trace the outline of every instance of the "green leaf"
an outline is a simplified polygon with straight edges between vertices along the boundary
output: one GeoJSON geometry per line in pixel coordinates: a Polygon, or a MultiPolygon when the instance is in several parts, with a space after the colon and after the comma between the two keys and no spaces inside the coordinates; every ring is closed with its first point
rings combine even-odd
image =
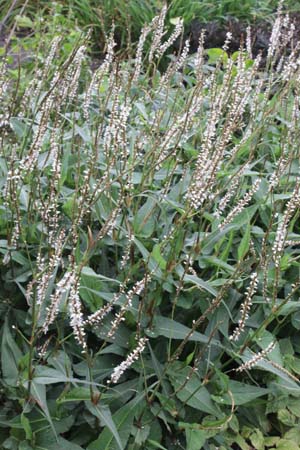
{"type": "Polygon", "coordinates": [[[134,436],[134,441],[136,446],[139,447],[143,445],[149,435],[150,431],[150,426],[146,424],[138,427],[133,425],[132,430],[131,434],[134,436]]]}
{"type": "Polygon", "coordinates": [[[294,441],[299,447],[300,445],[300,429],[297,427],[296,427],[289,430],[284,434],[283,438],[289,440],[294,441]]]}
{"type": "Polygon", "coordinates": [[[120,283],[117,279],[110,278],[105,276],[101,274],[97,274],[92,268],[86,266],[82,268],[81,275],[82,276],[84,280],[90,277],[98,280],[105,281],[113,283],[121,284],[120,283]]]}
{"type": "Polygon", "coordinates": [[[66,450],[83,450],[83,448],[77,444],[71,441],[69,441],[60,436],[56,440],[51,434],[48,430],[43,430],[36,434],[36,444],[34,448],[37,450],[59,450],[57,449],[66,450]]]}
{"type": "Polygon", "coordinates": [[[294,399],[290,398],[287,406],[290,411],[297,417],[300,418],[300,403],[298,399],[294,399]]]}
{"type": "Polygon", "coordinates": [[[191,283],[206,291],[210,293],[214,296],[217,296],[217,290],[210,285],[209,282],[207,282],[194,275],[186,274],[184,276],[184,281],[187,282],[191,283]]]}
{"type": "Polygon", "coordinates": [[[0,415],[0,427],[10,428],[15,429],[23,429],[23,426],[21,422],[21,416],[18,416],[8,421],[5,415],[3,416],[0,415]]]}
{"type": "Polygon", "coordinates": [[[18,447],[18,450],[34,450],[34,448],[27,442],[29,441],[24,441],[20,443],[18,447]]]}
{"type": "MultiPolygon", "coordinates": [[[[258,337],[255,338],[255,342],[264,350],[265,349],[274,341],[274,337],[272,333],[266,330],[264,330],[264,331],[260,333],[258,337]]],[[[271,353],[269,359],[280,365],[283,365],[283,361],[278,343],[277,342],[271,353]]]]}
{"type": "Polygon", "coordinates": [[[199,257],[198,262],[199,260],[199,266],[204,268],[209,267],[215,267],[224,269],[227,273],[233,274],[235,270],[234,267],[228,264],[221,259],[214,256],[201,256],[203,257],[199,257]]]}
{"type": "Polygon", "coordinates": [[[91,142],[90,130],[89,129],[86,125],[83,129],[83,127],[79,127],[76,123],[75,126],[75,130],[76,134],[80,136],[84,142],[91,142]]]}
{"type": "Polygon", "coordinates": [[[293,441],[285,439],[281,439],[278,444],[276,448],[278,450],[299,450],[299,446],[293,441]]]}
{"type": "Polygon", "coordinates": [[[271,447],[275,446],[280,439],[280,437],[276,436],[272,436],[270,437],[266,437],[264,438],[264,442],[265,446],[270,447],[271,447]]]}
{"type": "Polygon", "coordinates": [[[293,326],[296,330],[300,330],[300,311],[295,312],[292,316],[291,321],[293,326]]]}
{"type": "Polygon", "coordinates": [[[295,424],[296,419],[294,415],[289,412],[288,409],[280,409],[277,414],[278,418],[279,421],[288,426],[293,427],[295,424]]]}
{"type": "MultiPolygon", "coordinates": [[[[183,340],[190,333],[191,329],[180,323],[168,318],[161,316],[156,316],[154,320],[153,328],[150,330],[146,330],[147,335],[151,337],[159,335],[178,340],[183,340]]],[[[195,331],[190,335],[189,341],[201,342],[206,344],[209,342],[209,338],[201,333],[195,331]]],[[[221,343],[214,339],[210,340],[211,345],[222,347],[221,343]]]]}
{"type": "Polygon", "coordinates": [[[18,27],[25,28],[34,28],[34,23],[29,17],[25,16],[17,15],[15,18],[16,23],[18,27]]]}
{"type": "Polygon", "coordinates": [[[149,443],[151,446],[152,447],[156,449],[165,450],[167,450],[167,449],[157,442],[153,440],[149,439],[148,438],[147,443],[149,443]]]}
{"type": "Polygon", "coordinates": [[[26,439],[31,440],[32,438],[32,431],[29,419],[28,419],[24,413],[22,413],[21,416],[21,423],[26,434],[26,439]]]}
{"type": "Polygon", "coordinates": [[[134,226],[134,234],[138,236],[146,237],[150,237],[154,231],[155,225],[155,217],[154,210],[156,205],[156,201],[152,198],[148,198],[144,205],[142,206],[134,217],[133,228],[134,226]]]}
{"type": "Polygon", "coordinates": [[[182,19],[180,16],[178,17],[170,18],[170,20],[169,20],[172,25],[176,25],[180,23],[182,19]]]}
{"type": "MultiPolygon", "coordinates": [[[[272,391],[269,389],[263,388],[252,385],[247,384],[233,380],[230,380],[228,384],[228,389],[232,394],[234,399],[234,403],[236,406],[245,404],[258,398],[268,394],[272,391]]],[[[226,393],[219,397],[214,397],[218,402],[218,403],[226,405],[231,405],[232,403],[231,397],[226,393]]]]}
{"type": "Polygon", "coordinates": [[[162,278],[163,274],[157,262],[150,254],[148,250],[146,248],[142,243],[142,242],[135,238],[134,239],[134,243],[141,253],[143,257],[145,262],[148,264],[150,271],[154,273],[157,278],[162,278]]]}
{"type": "Polygon", "coordinates": [[[58,370],[43,366],[39,365],[41,366],[36,366],[34,374],[34,382],[41,386],[52,384],[61,383],[79,383],[89,385],[100,386],[104,386],[95,382],[91,382],[85,379],[81,379],[72,377],[73,376],[68,376],[62,372],[58,370]]]}
{"type": "MultiPolygon", "coordinates": [[[[285,389],[290,392],[299,395],[300,393],[300,385],[293,379],[283,370],[279,368],[272,365],[270,361],[263,359],[258,362],[255,366],[255,368],[260,368],[266,370],[266,371],[278,376],[280,380],[280,384],[277,386],[285,389]]],[[[242,356],[243,363],[249,361],[253,358],[254,354],[247,348],[242,356]]]]}
{"type": "MultiPolygon", "coordinates": [[[[112,418],[110,410],[107,405],[95,405],[90,402],[85,403],[91,414],[92,414],[100,419],[103,426],[107,426],[112,436],[110,440],[110,444],[114,437],[116,444],[117,442],[118,449],[122,450],[126,447],[124,447],[119,434],[116,426],[112,418]]],[[[91,447],[89,445],[88,450],[96,449],[95,447],[91,447]]],[[[112,450],[112,447],[106,447],[106,449],[112,450]]],[[[99,449],[99,446],[96,448],[99,449]]]]}
{"type": "Polygon", "coordinates": [[[203,445],[204,445],[207,438],[207,436],[204,430],[198,430],[187,428],[185,429],[186,439],[186,446],[187,444],[186,450],[197,450],[201,449],[203,445]]]}
{"type": "Polygon", "coordinates": [[[176,364],[173,364],[172,368],[168,371],[169,378],[173,387],[176,392],[176,396],[183,402],[192,407],[203,412],[219,417],[220,415],[220,411],[218,407],[212,402],[211,397],[208,391],[202,384],[198,377],[194,373],[190,378],[188,382],[186,382],[188,375],[190,376],[190,367],[180,367],[180,363],[176,364]]]}
{"type": "Polygon", "coordinates": [[[19,450],[19,439],[15,438],[16,437],[11,436],[3,442],[3,449],[8,450],[19,450]]]}
{"type": "Polygon", "coordinates": [[[3,327],[2,333],[1,354],[1,366],[3,377],[5,383],[11,386],[16,386],[18,380],[19,372],[18,368],[18,364],[22,357],[22,354],[19,348],[15,342],[11,334],[10,329],[8,322],[8,318],[6,317],[3,327]]]}
{"type": "Polygon", "coordinates": [[[202,290],[204,290],[210,293],[214,296],[217,296],[217,291],[214,287],[213,288],[209,282],[203,280],[195,275],[185,274],[184,275],[184,270],[182,266],[178,265],[176,268],[177,275],[181,278],[183,275],[183,279],[186,283],[190,283],[198,287],[202,290]]]}
{"type": "Polygon", "coordinates": [[[221,230],[217,229],[217,230],[212,232],[207,236],[209,237],[204,238],[202,244],[202,254],[206,255],[211,253],[216,243],[217,243],[229,232],[233,230],[237,230],[239,228],[236,224],[231,223],[221,230]]]}
{"type": "Polygon", "coordinates": [[[30,390],[31,395],[34,399],[43,412],[52,430],[54,438],[57,440],[57,434],[53,424],[53,422],[50,414],[48,408],[46,396],[46,387],[43,385],[38,384],[34,379],[31,384],[31,392],[30,390]]]}
{"type": "Polygon", "coordinates": [[[89,388],[79,387],[78,388],[74,388],[69,391],[57,400],[57,403],[76,402],[83,401],[87,401],[91,399],[91,392],[89,388]]]}
{"type": "Polygon", "coordinates": [[[73,215],[76,210],[77,205],[76,204],[76,197],[77,196],[73,195],[65,201],[62,207],[62,209],[65,215],[70,219],[72,219],[73,215]]]}
{"type": "Polygon", "coordinates": [[[162,256],[160,251],[161,247],[160,244],[155,244],[154,246],[151,254],[154,259],[162,270],[165,270],[167,265],[166,261],[162,256]]]}
{"type": "Polygon", "coordinates": [[[13,130],[19,138],[23,138],[28,128],[28,127],[20,118],[12,117],[10,120],[10,124],[13,130]]]}
{"type": "Polygon", "coordinates": [[[101,338],[106,340],[109,342],[113,342],[123,348],[128,348],[129,346],[130,337],[131,333],[129,329],[122,323],[120,325],[117,329],[113,337],[108,339],[107,335],[109,331],[111,328],[111,320],[112,322],[114,316],[110,313],[103,322],[101,326],[101,327],[96,328],[93,330],[94,334],[95,334],[101,338]]]}
{"type": "Polygon", "coordinates": [[[247,224],[249,224],[252,218],[256,212],[258,208],[258,205],[253,205],[246,208],[245,208],[236,216],[232,222],[232,225],[236,225],[238,230],[239,229],[244,225],[247,224]]]}
{"type": "Polygon", "coordinates": [[[238,261],[241,261],[245,256],[248,253],[250,244],[250,232],[251,228],[250,224],[247,224],[245,232],[241,241],[238,248],[238,261]]]}
{"type": "Polygon", "coordinates": [[[221,61],[226,64],[228,60],[228,56],[226,52],[223,49],[219,48],[210,48],[206,50],[205,51],[205,52],[208,56],[209,57],[208,64],[216,64],[219,60],[223,60],[221,61]]]}
{"type": "Polygon", "coordinates": [[[100,280],[95,277],[87,277],[82,274],[80,285],[80,291],[79,289],[80,296],[91,312],[94,312],[99,309],[103,306],[103,299],[99,293],[102,291],[103,284],[101,280],[100,280]]]}
{"type": "Polygon", "coordinates": [[[256,450],[263,450],[265,449],[264,442],[264,437],[262,433],[259,429],[257,429],[250,435],[250,439],[251,443],[256,450]]]}
{"type": "Polygon", "coordinates": [[[300,360],[299,358],[295,358],[291,356],[288,362],[289,364],[289,368],[291,368],[296,374],[300,375],[300,360]]]}
{"type": "Polygon", "coordinates": [[[68,382],[70,381],[72,377],[68,377],[62,372],[56,369],[39,365],[41,366],[36,366],[34,374],[34,378],[35,382],[41,385],[51,384],[56,383],[68,382]]]}
{"type": "Polygon", "coordinates": [[[162,380],[161,381],[162,388],[164,395],[168,396],[169,391],[168,388],[167,384],[165,382],[163,375],[162,365],[160,363],[157,359],[154,351],[153,351],[151,346],[149,342],[147,344],[150,351],[151,361],[152,359],[152,365],[158,380],[162,380]]]}
{"type": "Polygon", "coordinates": [[[240,427],[238,419],[236,415],[232,415],[231,418],[231,420],[229,422],[229,426],[234,432],[234,433],[238,434],[240,429],[240,427]]]}
{"type": "MultiPolygon", "coordinates": [[[[126,448],[127,442],[129,438],[131,432],[134,416],[135,410],[139,402],[143,399],[144,395],[140,395],[140,396],[132,400],[128,403],[119,409],[113,416],[113,420],[120,437],[123,447],[126,448]]],[[[113,434],[107,427],[100,434],[97,440],[93,441],[88,447],[87,450],[117,450],[116,442],[114,441],[113,434]]]]}
{"type": "Polygon", "coordinates": [[[178,412],[177,411],[176,399],[170,396],[171,392],[171,388],[164,378],[165,382],[165,383],[168,387],[168,389],[169,393],[164,395],[160,393],[156,393],[156,396],[159,400],[161,405],[164,412],[168,411],[172,416],[176,416],[178,412]]]}
{"type": "Polygon", "coordinates": [[[252,450],[248,444],[247,444],[245,440],[241,435],[237,435],[235,438],[235,442],[240,446],[241,450],[252,450]]]}
{"type": "Polygon", "coordinates": [[[149,118],[147,110],[144,103],[140,102],[135,102],[135,106],[141,114],[143,118],[147,121],[149,120],[149,118]]]}

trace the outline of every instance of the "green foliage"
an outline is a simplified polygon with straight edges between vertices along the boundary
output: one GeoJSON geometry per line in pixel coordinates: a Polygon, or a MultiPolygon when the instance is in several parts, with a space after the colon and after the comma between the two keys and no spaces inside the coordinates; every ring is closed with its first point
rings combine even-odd
{"type": "MultiPolygon", "coordinates": [[[[43,44],[51,48],[48,56],[39,44],[43,34],[31,3],[27,14],[19,10],[15,19],[18,27],[35,28],[37,60],[15,69],[8,65],[1,65],[0,216],[0,275],[1,379],[0,446],[4,449],[108,449],[172,449],[201,450],[239,448],[243,450],[300,449],[299,420],[300,370],[299,319],[299,130],[299,53],[290,54],[283,35],[265,61],[253,60],[245,50],[229,56],[225,49],[199,50],[197,57],[183,53],[172,58],[165,70],[158,70],[161,54],[154,52],[156,27],[148,36],[140,66],[138,57],[121,61],[114,55],[112,37],[108,42],[108,53],[97,71],[91,71],[87,54],[88,38],[80,35],[85,24],[95,19],[89,13],[90,2],[74,2],[45,5],[48,15],[57,7],[57,17],[52,20],[43,44]],[[63,41],[56,30],[70,26],[69,7],[76,17],[80,4],[83,8],[80,26],[63,41]]],[[[102,7],[119,11],[116,34],[124,31],[120,24],[131,21],[137,32],[144,21],[151,21],[157,4],[132,2],[122,17],[124,2],[103,2],[102,7]]],[[[174,2],[168,13],[171,17],[183,16],[181,2],[174,2]]],[[[223,3],[227,15],[234,2],[223,3]]],[[[108,22],[113,15],[99,11],[108,22]]],[[[27,36],[22,45],[32,45],[27,36]]],[[[186,10],[190,20],[195,12],[186,10]]]]}
{"type": "MultiPolygon", "coordinates": [[[[39,50],[40,44],[45,45],[44,38],[53,37],[58,33],[68,30],[68,38],[64,44],[65,49],[71,49],[79,33],[88,29],[93,29],[92,44],[93,51],[103,52],[113,22],[115,27],[115,35],[121,52],[132,55],[132,51],[138,40],[144,24],[150,22],[163,6],[165,0],[130,0],[125,2],[121,0],[63,0],[58,2],[42,0],[30,0],[23,2],[17,0],[10,2],[0,0],[1,25],[4,30],[17,29],[22,37],[22,42],[14,43],[12,53],[16,53],[20,48],[26,51],[30,48],[34,49],[35,56],[43,57],[44,52],[39,50]]],[[[214,21],[226,22],[229,17],[251,23],[261,20],[269,22],[273,18],[278,4],[277,0],[247,0],[242,3],[235,0],[222,0],[215,2],[204,0],[168,0],[167,26],[170,31],[179,18],[183,19],[185,25],[188,29],[194,19],[206,23],[214,21]]],[[[286,0],[284,4],[287,12],[299,12],[299,4],[291,0],[286,0]]]]}

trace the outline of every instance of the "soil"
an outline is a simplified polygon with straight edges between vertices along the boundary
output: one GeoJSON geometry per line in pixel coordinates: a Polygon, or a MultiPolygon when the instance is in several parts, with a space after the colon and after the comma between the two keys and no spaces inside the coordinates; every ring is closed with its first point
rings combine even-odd
{"type": "MultiPolygon", "coordinates": [[[[235,18],[229,17],[224,24],[215,21],[208,23],[203,23],[198,20],[195,20],[191,23],[190,28],[187,33],[187,37],[190,36],[191,46],[191,53],[196,51],[198,44],[200,35],[203,29],[205,32],[205,48],[218,48],[222,47],[226,38],[226,32],[232,32],[232,39],[229,48],[229,52],[231,53],[239,50],[241,43],[245,41],[248,24],[237,20],[235,18]]],[[[266,56],[273,25],[265,21],[261,21],[251,25],[251,38],[253,46],[252,50],[255,57],[259,52],[264,56],[266,56]]],[[[294,43],[300,41],[300,12],[289,15],[295,26],[294,39],[290,46],[292,47],[294,43]]]]}

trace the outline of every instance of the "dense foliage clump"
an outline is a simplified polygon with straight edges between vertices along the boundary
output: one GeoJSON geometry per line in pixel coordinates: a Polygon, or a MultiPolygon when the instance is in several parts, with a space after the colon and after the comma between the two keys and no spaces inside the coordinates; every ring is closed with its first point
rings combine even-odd
{"type": "Polygon", "coordinates": [[[142,29],[134,58],[123,61],[115,56],[114,29],[107,38],[106,55],[96,71],[91,71],[87,49],[89,36],[78,38],[70,50],[59,35],[54,37],[48,55],[36,60],[30,81],[3,59],[0,80],[1,115],[0,180],[1,385],[0,442],[3,449],[188,449],[298,449],[300,445],[299,426],[300,365],[299,320],[299,180],[300,90],[299,46],[293,43],[294,27],[279,8],[266,56],[252,56],[251,29],[239,51],[229,55],[230,32],[222,48],[205,50],[205,37],[202,33],[196,54],[190,55],[190,41],[182,39],[181,51],[167,60],[165,55],[183,34],[183,21],[177,20],[171,33],[165,37],[166,6],[142,29]]]}

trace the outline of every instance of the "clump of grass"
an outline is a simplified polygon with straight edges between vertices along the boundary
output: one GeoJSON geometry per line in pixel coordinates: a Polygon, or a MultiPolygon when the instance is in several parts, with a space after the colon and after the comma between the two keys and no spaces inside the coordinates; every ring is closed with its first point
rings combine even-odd
{"type": "MultiPolygon", "coordinates": [[[[168,8],[166,23],[166,32],[170,34],[173,24],[182,19],[188,34],[195,23],[213,23],[217,22],[225,27],[228,20],[251,24],[261,24],[264,29],[267,23],[273,23],[278,2],[274,0],[248,0],[242,3],[231,0],[221,0],[217,2],[186,0],[167,1],[157,0],[130,0],[126,3],[122,0],[104,0],[100,2],[93,0],[65,0],[60,2],[40,0],[13,1],[9,2],[2,0],[0,4],[0,33],[7,39],[12,29],[17,31],[23,38],[28,35],[31,48],[37,49],[41,34],[45,39],[49,34],[53,36],[68,29],[70,35],[68,39],[72,44],[75,33],[81,30],[86,31],[92,28],[92,53],[99,56],[105,52],[106,38],[113,22],[115,26],[115,36],[118,46],[118,53],[132,57],[142,29],[145,23],[149,23],[157,15],[165,3],[168,8]]],[[[291,0],[286,0],[284,4],[286,13],[299,12],[299,6],[291,0]]],[[[68,47],[68,41],[64,44],[68,47]]],[[[216,32],[220,32],[219,28],[216,32]]]]}
{"type": "MultiPolygon", "coordinates": [[[[202,35],[197,53],[190,57],[188,40],[162,73],[158,70],[160,59],[183,29],[179,22],[171,40],[164,38],[166,6],[142,31],[134,59],[122,62],[116,57],[113,31],[107,39],[107,51],[104,61],[94,73],[89,70],[86,57],[87,40],[82,40],[60,63],[61,39],[56,37],[47,56],[22,94],[10,76],[10,69],[4,61],[1,68],[0,235],[3,328],[2,335],[2,367],[5,427],[12,428],[20,421],[22,430],[16,439],[31,446],[64,446],[68,440],[74,448],[108,448],[116,443],[121,448],[149,448],[176,444],[192,448],[192,440],[201,438],[207,449],[209,444],[226,446],[255,439],[238,426],[253,426],[266,434],[255,420],[266,415],[268,402],[284,392],[287,408],[292,394],[299,392],[298,373],[297,309],[299,242],[298,208],[299,204],[299,46],[287,51],[286,30],[294,31],[279,10],[265,63],[259,55],[252,60],[249,45],[230,57],[226,52],[231,38],[229,33],[223,48],[206,53],[202,35]],[[260,407],[253,405],[253,418],[245,416],[242,405],[261,396],[260,407]],[[76,428],[86,431],[83,438],[76,435],[76,428]],[[144,53],[147,38],[149,52],[144,53]],[[55,424],[58,417],[62,428],[55,424]]],[[[4,448],[10,448],[11,436],[3,437],[4,448]]],[[[273,428],[281,426],[280,414],[273,428]]],[[[272,428],[271,417],[266,428],[272,428]]]]}

